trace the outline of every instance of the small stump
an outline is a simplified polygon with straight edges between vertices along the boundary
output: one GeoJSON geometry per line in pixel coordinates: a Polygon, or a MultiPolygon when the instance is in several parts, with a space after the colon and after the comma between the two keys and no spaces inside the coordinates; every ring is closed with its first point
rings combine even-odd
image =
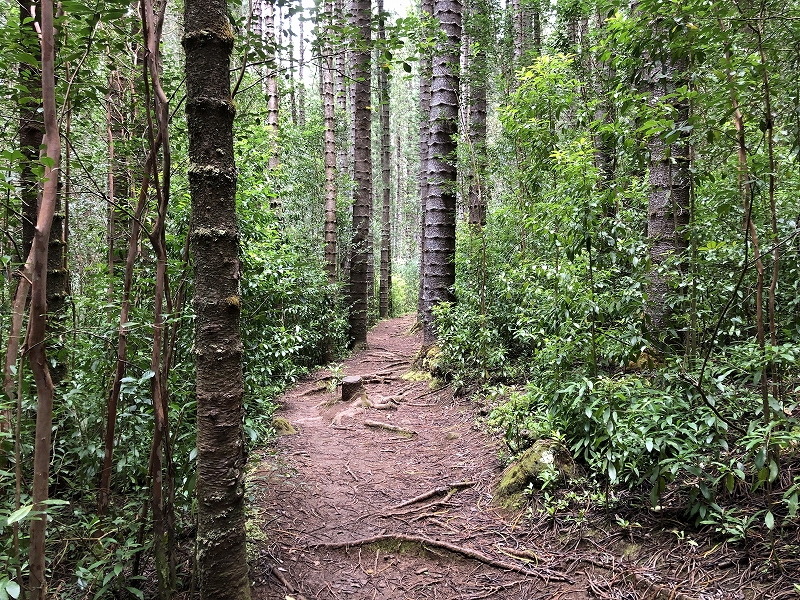
{"type": "Polygon", "coordinates": [[[341,386],[342,388],[342,402],[348,402],[359,396],[365,392],[365,390],[361,376],[348,376],[343,378],[341,386]]]}

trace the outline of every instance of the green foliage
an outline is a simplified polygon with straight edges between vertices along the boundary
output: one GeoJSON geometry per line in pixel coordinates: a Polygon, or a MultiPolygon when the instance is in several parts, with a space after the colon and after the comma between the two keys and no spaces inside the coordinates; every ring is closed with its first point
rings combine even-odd
{"type": "MultiPolygon", "coordinates": [[[[798,211],[796,170],[782,173],[775,191],[775,219],[771,221],[769,162],[762,112],[765,67],[752,35],[720,30],[717,20],[735,18],[736,8],[695,3],[642,2],[639,14],[611,10],[603,28],[592,31],[594,47],[567,47],[556,33],[550,44],[577,54],[546,53],[520,72],[506,104],[500,107],[501,134],[491,149],[496,200],[483,231],[459,230],[456,303],[441,305],[436,314],[442,351],[439,366],[461,390],[489,389],[490,425],[504,433],[510,453],[518,454],[538,438],[563,437],[594,483],[610,491],[628,489],[664,508],[683,508],[696,523],[716,527],[721,534],[741,540],[750,527],[778,528],[797,521],[798,483],[780,475],[797,458],[797,358],[800,346],[796,309],[799,283],[794,238],[798,211]],[[667,145],[685,139],[693,145],[693,201],[686,254],[670,256],[659,268],[659,276],[670,283],[665,301],[670,320],[666,330],[654,331],[646,318],[652,266],[646,229],[648,197],[647,144],[658,137],[667,145]],[[737,94],[744,114],[754,222],[768,281],[774,243],[786,249],[775,272],[774,343],[757,341],[757,301],[752,239],[745,240],[732,115],[731,94],[737,94]],[[653,101],[646,75],[666,76],[661,61],[690,52],[691,83],[653,101]],[[757,492],[771,495],[768,510],[735,508],[744,496],[757,492]],[[692,103],[689,121],[676,121],[675,101],[692,103]],[[720,60],[732,38],[751,50],[720,60]],[[591,60],[605,61],[601,72],[591,72],[591,60]],[[762,395],[767,394],[770,410],[764,415],[762,395]],[[610,175],[599,167],[610,164],[610,175]]],[[[793,137],[775,134],[774,151],[778,161],[796,162],[793,137]]],[[[549,492],[545,507],[552,514],[564,508],[563,497],[549,492]]],[[[774,93],[788,110],[794,101],[773,87],[774,93]]],[[[780,82],[784,76],[773,68],[767,75],[780,82]]],[[[770,45],[765,54],[780,60],[770,45]]]]}

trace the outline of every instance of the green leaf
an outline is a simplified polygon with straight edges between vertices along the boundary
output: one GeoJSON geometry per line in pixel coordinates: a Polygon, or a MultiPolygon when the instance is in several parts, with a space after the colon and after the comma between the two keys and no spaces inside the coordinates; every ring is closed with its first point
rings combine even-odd
{"type": "Polygon", "coordinates": [[[22,507],[14,512],[8,517],[7,524],[10,525],[23,519],[32,511],[33,505],[28,505],[22,507]]]}
{"type": "Polygon", "coordinates": [[[768,511],[765,516],[765,524],[768,529],[771,530],[774,528],[774,516],[771,511],[768,511]]]}
{"type": "Polygon", "coordinates": [[[19,584],[14,581],[7,581],[5,585],[5,590],[9,596],[15,599],[19,598],[21,589],[19,584]]]}
{"type": "Polygon", "coordinates": [[[733,473],[727,473],[725,478],[725,482],[726,488],[729,493],[732,493],[734,489],[735,479],[735,478],[733,473]]]}
{"type": "Polygon", "coordinates": [[[616,468],[614,464],[613,463],[609,463],[608,470],[608,474],[611,481],[612,482],[616,481],[617,475],[616,468]]]}
{"type": "Polygon", "coordinates": [[[130,586],[126,586],[125,589],[135,596],[141,600],[144,600],[144,594],[142,590],[130,586]]]}
{"type": "Polygon", "coordinates": [[[797,514],[798,506],[798,493],[796,492],[790,496],[787,501],[787,505],[789,512],[789,516],[793,518],[797,514]]]}
{"type": "Polygon", "coordinates": [[[779,473],[777,464],[775,460],[771,458],[769,466],[769,482],[774,482],[777,478],[779,473]]]}

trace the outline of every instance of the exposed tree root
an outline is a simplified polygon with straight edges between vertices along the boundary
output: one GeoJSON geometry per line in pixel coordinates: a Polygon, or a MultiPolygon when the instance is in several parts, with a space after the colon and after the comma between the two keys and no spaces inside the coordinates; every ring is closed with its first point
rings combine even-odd
{"type": "Polygon", "coordinates": [[[572,579],[565,574],[544,568],[531,569],[524,566],[516,565],[495,559],[475,550],[443,541],[435,540],[421,536],[398,534],[386,534],[340,542],[323,542],[309,545],[314,548],[338,549],[384,542],[412,543],[427,547],[442,549],[480,562],[487,565],[500,569],[540,578],[550,581],[556,581],[574,583],[572,579]]]}
{"type": "Polygon", "coordinates": [[[363,423],[366,427],[387,429],[386,430],[404,435],[411,436],[417,435],[417,432],[409,429],[404,428],[390,424],[371,420],[367,420],[363,423]]]}
{"type": "Polygon", "coordinates": [[[463,481],[461,482],[455,482],[448,485],[435,488],[415,497],[405,501],[391,508],[390,511],[398,510],[419,502],[426,500],[434,496],[450,492],[453,489],[465,488],[475,485],[475,481],[463,481]]]}
{"type": "Polygon", "coordinates": [[[641,590],[650,596],[654,600],[696,600],[696,598],[678,591],[678,585],[672,586],[667,586],[659,584],[649,580],[633,571],[629,571],[622,576],[631,581],[635,587],[641,590]]]}

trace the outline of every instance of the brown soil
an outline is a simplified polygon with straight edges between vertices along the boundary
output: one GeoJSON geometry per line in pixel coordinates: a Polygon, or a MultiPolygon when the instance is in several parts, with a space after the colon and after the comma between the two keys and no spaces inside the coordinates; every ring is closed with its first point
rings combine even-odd
{"type": "Polygon", "coordinates": [[[466,399],[454,399],[450,388],[432,392],[428,382],[403,380],[421,343],[420,335],[411,335],[412,316],[381,322],[369,336],[369,348],[345,362],[344,374],[364,376],[370,401],[402,395],[398,410],[359,409],[341,418],[341,426],[332,426],[333,418],[348,407],[322,387],[331,372],[322,369],[284,395],[280,413],[298,432],[280,437],[248,479],[252,513],[249,527],[255,600],[348,599],[509,599],[656,598],[666,600],[749,598],[792,598],[793,579],[759,566],[743,552],[686,532],[689,527],[674,519],[658,533],[644,514],[630,527],[617,526],[613,514],[575,511],[553,519],[535,506],[516,510],[501,509],[493,503],[493,488],[501,476],[500,444],[475,426],[479,406],[466,399]],[[370,419],[416,432],[410,437],[391,430],[364,426],[370,419]]]}

